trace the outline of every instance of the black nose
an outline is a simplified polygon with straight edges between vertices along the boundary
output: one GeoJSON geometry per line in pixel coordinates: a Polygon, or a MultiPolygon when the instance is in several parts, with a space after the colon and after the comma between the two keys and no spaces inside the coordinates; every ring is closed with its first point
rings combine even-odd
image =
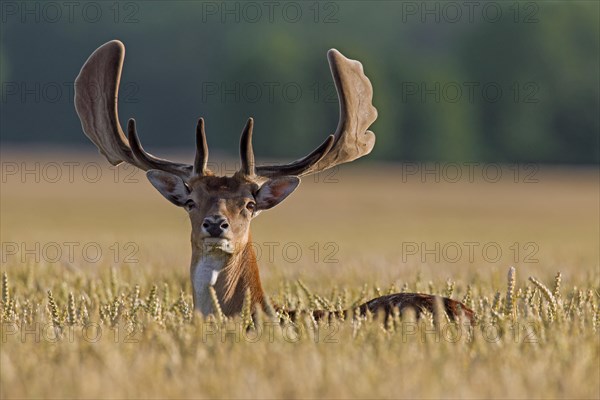
{"type": "Polygon", "coordinates": [[[227,219],[220,217],[208,217],[204,219],[202,226],[206,232],[207,232],[213,237],[219,237],[228,230],[229,226],[227,219]]]}

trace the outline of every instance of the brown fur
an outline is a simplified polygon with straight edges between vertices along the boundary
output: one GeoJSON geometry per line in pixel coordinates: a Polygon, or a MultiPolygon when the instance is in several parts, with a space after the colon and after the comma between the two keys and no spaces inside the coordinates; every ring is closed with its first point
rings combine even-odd
{"type": "MultiPolygon", "coordinates": [[[[457,301],[448,298],[425,294],[415,293],[397,293],[375,298],[357,307],[360,316],[365,316],[368,312],[376,315],[380,312],[383,312],[386,319],[395,314],[395,307],[402,316],[407,310],[413,310],[417,319],[421,318],[425,312],[432,314],[435,318],[438,314],[438,300],[442,309],[451,320],[458,321],[463,318],[472,324],[475,323],[475,316],[474,312],[463,304],[457,301]]],[[[344,310],[340,312],[330,312],[323,310],[313,310],[312,315],[316,320],[337,318],[341,317],[346,318],[354,315],[354,310],[344,310]]],[[[285,310],[281,307],[275,306],[276,309],[286,314],[293,320],[297,320],[303,313],[299,313],[295,310],[285,310]]]]}
{"type": "Polygon", "coordinates": [[[263,307],[264,301],[264,293],[262,287],[256,256],[250,241],[245,247],[241,254],[240,262],[231,263],[224,269],[215,285],[215,289],[225,315],[232,315],[241,312],[245,296],[246,290],[250,289],[251,293],[252,303],[254,307],[263,307]]]}

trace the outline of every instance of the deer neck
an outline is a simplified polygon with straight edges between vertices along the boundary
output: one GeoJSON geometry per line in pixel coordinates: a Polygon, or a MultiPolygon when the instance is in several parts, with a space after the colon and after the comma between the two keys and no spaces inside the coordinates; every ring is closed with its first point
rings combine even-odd
{"type": "Polygon", "coordinates": [[[191,278],[193,289],[194,304],[195,308],[205,315],[213,313],[213,304],[210,293],[210,287],[214,288],[220,305],[225,315],[232,315],[238,313],[242,310],[246,290],[250,289],[253,306],[263,306],[264,297],[255,253],[249,236],[248,242],[231,253],[219,250],[209,250],[202,246],[193,244],[191,268],[191,278]]]}

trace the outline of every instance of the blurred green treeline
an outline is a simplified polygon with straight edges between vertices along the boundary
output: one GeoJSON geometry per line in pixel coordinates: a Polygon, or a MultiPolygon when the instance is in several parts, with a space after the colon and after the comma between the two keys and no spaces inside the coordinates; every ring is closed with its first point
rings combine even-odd
{"type": "Polygon", "coordinates": [[[589,1],[404,2],[400,1],[298,1],[294,2],[112,1],[81,2],[1,1],[1,18],[2,144],[30,142],[91,147],[81,130],[72,102],[72,83],[85,59],[102,43],[118,37],[127,47],[120,97],[120,123],[135,116],[145,148],[160,154],[160,147],[189,147],[192,156],[195,119],[205,116],[211,150],[233,153],[237,150],[238,138],[247,116],[255,116],[255,147],[258,157],[295,158],[312,149],[336,128],[338,107],[326,60],[326,51],[333,47],[362,62],[373,85],[379,118],[372,128],[379,139],[371,159],[395,160],[593,163],[599,162],[599,36],[599,2],[589,1]]]}

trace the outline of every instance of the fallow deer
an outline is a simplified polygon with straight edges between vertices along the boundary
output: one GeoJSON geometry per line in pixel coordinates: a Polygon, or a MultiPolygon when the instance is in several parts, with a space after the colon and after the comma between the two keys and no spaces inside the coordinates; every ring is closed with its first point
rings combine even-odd
{"type": "MultiPolygon", "coordinates": [[[[231,176],[216,176],[207,168],[208,152],[203,118],[199,119],[196,130],[196,153],[193,165],[178,163],[155,157],[144,150],[139,140],[134,119],[129,119],[126,138],[119,122],[117,107],[119,86],[125,51],[124,45],[120,41],[114,40],[101,46],[88,58],[75,81],[75,106],[85,134],[113,166],[125,162],[144,170],[151,184],[170,202],[187,210],[192,226],[192,255],[190,271],[195,309],[206,315],[213,312],[209,288],[213,286],[224,314],[233,315],[241,311],[245,295],[249,289],[253,307],[265,307],[265,299],[254,249],[251,244],[250,223],[260,212],[278,205],[298,187],[302,176],[317,173],[341,164],[355,160],[371,152],[375,142],[375,134],[367,129],[377,119],[377,112],[372,103],[373,90],[360,62],[345,58],[338,50],[330,49],[327,55],[340,102],[340,114],[337,130],[310,154],[289,164],[256,166],[252,144],[253,118],[249,119],[242,133],[240,144],[241,169],[231,176]]],[[[412,308],[419,314],[425,310],[434,313],[439,303],[450,317],[457,318],[462,315],[472,321],[473,312],[462,304],[451,299],[416,293],[399,293],[377,298],[363,304],[358,308],[362,314],[382,309],[389,314],[395,308],[412,308]]]]}

